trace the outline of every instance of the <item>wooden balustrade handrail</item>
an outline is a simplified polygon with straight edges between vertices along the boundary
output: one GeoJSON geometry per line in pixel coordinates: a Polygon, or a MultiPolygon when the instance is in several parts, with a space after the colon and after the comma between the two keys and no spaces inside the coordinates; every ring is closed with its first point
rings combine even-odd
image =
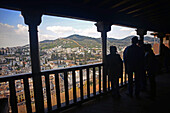
{"type": "Polygon", "coordinates": [[[24,79],[25,77],[30,78],[32,77],[32,73],[25,73],[23,74],[17,74],[13,75],[1,76],[0,78],[0,82],[5,82],[10,80],[13,79],[13,80],[24,79]]]}
{"type": "MultiPolygon", "coordinates": [[[[78,70],[80,71],[80,94],[81,102],[83,102],[85,100],[83,90],[83,71],[81,70],[85,69],[87,73],[87,97],[90,98],[90,82],[89,84],[90,78],[90,74],[89,72],[91,67],[93,70],[93,95],[95,98],[96,94],[96,68],[95,70],[96,66],[99,70],[99,76],[101,81],[101,66],[103,66],[103,63],[96,63],[94,64],[82,65],[78,66],[63,68],[59,69],[47,70],[40,72],[41,73],[37,75],[40,76],[45,76],[45,81],[47,93],[46,92],[47,98],[47,107],[49,112],[52,111],[51,95],[50,86],[50,82],[49,75],[51,74],[55,74],[56,95],[57,103],[57,109],[55,110],[59,110],[63,109],[63,108],[62,106],[61,108],[60,91],[59,77],[58,74],[60,73],[64,73],[64,80],[65,94],[65,98],[66,106],[64,106],[64,108],[67,108],[69,106],[70,106],[68,83],[68,72],[71,71],[72,71],[73,77],[72,79],[73,83],[73,95],[74,103],[71,104],[75,104],[78,102],[77,99],[78,98],[76,94],[76,84],[75,71],[78,70]]],[[[17,103],[15,83],[15,80],[18,80],[23,79],[24,81],[24,88],[26,103],[27,112],[32,112],[31,103],[30,92],[29,87],[29,83],[28,78],[30,78],[34,76],[34,74],[30,73],[25,73],[23,74],[18,74],[14,75],[2,76],[0,78],[0,82],[9,82],[10,92],[10,101],[12,111],[17,113],[18,112],[17,103]]],[[[101,94],[101,82],[100,80],[99,91],[101,94]]]]}
{"type": "MultiPolygon", "coordinates": [[[[90,64],[77,66],[69,67],[58,69],[47,70],[41,71],[41,73],[42,75],[46,73],[50,74],[54,74],[54,72],[57,72],[55,71],[60,72],[64,72],[65,70],[69,71],[81,69],[89,67],[90,68],[96,66],[101,66],[104,64],[102,63],[97,63],[93,64],[90,64]]],[[[5,76],[0,76],[0,82],[5,82],[10,80],[11,79],[16,80],[20,79],[24,79],[25,77],[30,78],[33,76],[32,73],[24,73],[22,74],[9,75],[5,76]]]]}
{"type": "Polygon", "coordinates": [[[84,69],[88,67],[90,68],[98,66],[102,66],[104,64],[102,63],[97,63],[93,64],[90,64],[77,66],[69,67],[58,69],[47,70],[41,71],[41,74],[45,74],[46,73],[51,74],[55,74],[53,73],[57,71],[58,73],[63,72],[66,70],[69,71],[77,70],[82,69],[84,69]]]}

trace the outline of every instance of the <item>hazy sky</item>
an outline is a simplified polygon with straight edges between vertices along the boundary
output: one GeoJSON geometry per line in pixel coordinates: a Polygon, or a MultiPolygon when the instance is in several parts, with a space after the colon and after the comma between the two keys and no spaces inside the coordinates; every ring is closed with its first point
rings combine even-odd
{"type": "MultiPolygon", "coordinates": [[[[85,21],[67,18],[58,17],[43,15],[42,18],[42,22],[38,28],[39,37],[39,41],[50,39],[56,39],[62,37],[66,37],[73,34],[77,34],[87,36],[98,38],[100,38],[100,34],[101,35],[97,30],[97,29],[95,25],[94,26],[95,22],[85,21]]],[[[24,45],[29,43],[28,28],[28,26],[24,24],[24,20],[22,16],[20,11],[15,11],[3,9],[0,8],[0,47],[12,47],[17,46],[24,45]]],[[[113,25],[110,32],[108,32],[108,37],[120,39],[124,38],[127,36],[132,35],[136,35],[135,29],[131,28],[124,27],[118,26],[113,25]]],[[[151,32],[148,32],[148,36],[149,34],[151,32]]]]}

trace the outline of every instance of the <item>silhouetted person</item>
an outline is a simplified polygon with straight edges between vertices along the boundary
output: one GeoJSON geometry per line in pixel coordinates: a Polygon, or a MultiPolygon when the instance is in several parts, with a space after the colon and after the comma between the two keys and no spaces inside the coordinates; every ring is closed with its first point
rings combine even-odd
{"type": "Polygon", "coordinates": [[[170,49],[166,46],[163,44],[161,46],[161,55],[163,58],[163,63],[165,64],[163,64],[165,67],[167,72],[169,72],[169,68],[170,58],[170,49]]]}
{"type": "Polygon", "coordinates": [[[117,48],[114,46],[110,46],[110,53],[111,54],[107,55],[106,60],[107,61],[106,64],[108,75],[110,78],[112,89],[112,96],[118,98],[120,97],[119,90],[119,77],[122,76],[123,72],[123,63],[121,58],[119,54],[117,54],[117,48]]]}
{"type": "Polygon", "coordinates": [[[138,42],[139,44],[138,45],[141,49],[143,53],[143,57],[142,60],[144,61],[141,61],[140,75],[141,79],[140,77],[141,81],[140,83],[141,89],[140,87],[141,91],[146,91],[146,76],[145,63],[144,58],[145,48],[145,44],[141,41],[143,40],[139,40],[138,42]]]}
{"type": "Polygon", "coordinates": [[[142,50],[138,45],[137,47],[138,40],[138,36],[137,38],[136,36],[132,38],[132,45],[128,46],[124,51],[123,58],[124,58],[124,62],[126,67],[126,71],[128,75],[128,90],[129,92],[128,94],[131,98],[133,95],[133,72],[135,75],[135,93],[136,97],[139,97],[140,91],[140,70],[142,66],[142,62],[144,57],[144,54],[142,50]]]}
{"type": "Polygon", "coordinates": [[[146,68],[147,74],[149,78],[150,86],[150,97],[151,99],[155,99],[156,93],[156,87],[155,76],[157,72],[158,68],[159,70],[157,59],[156,61],[155,54],[154,55],[153,50],[151,48],[151,44],[147,44],[146,47],[145,52],[146,68]]]}

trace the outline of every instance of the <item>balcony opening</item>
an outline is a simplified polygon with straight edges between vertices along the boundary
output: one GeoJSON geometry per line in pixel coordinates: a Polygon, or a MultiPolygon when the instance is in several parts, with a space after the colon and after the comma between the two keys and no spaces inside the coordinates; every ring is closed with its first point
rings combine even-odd
{"type": "Polygon", "coordinates": [[[98,32],[94,22],[80,20],[67,18],[60,17],[56,17],[44,15],[42,18],[42,22],[40,26],[39,27],[39,39],[40,43],[39,44],[40,54],[41,70],[48,70],[53,69],[70,67],[89,64],[97,63],[101,62],[101,44],[100,33],[98,32]]]}

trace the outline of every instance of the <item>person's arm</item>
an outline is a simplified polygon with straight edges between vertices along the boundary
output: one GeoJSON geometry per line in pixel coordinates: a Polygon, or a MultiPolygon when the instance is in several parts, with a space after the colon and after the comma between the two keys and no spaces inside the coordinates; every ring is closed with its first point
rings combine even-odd
{"type": "Polygon", "coordinates": [[[126,52],[126,48],[123,53],[123,62],[125,62],[126,56],[125,57],[126,52]]]}
{"type": "Polygon", "coordinates": [[[123,77],[123,61],[121,61],[121,75],[120,75],[122,79],[123,77]]]}
{"type": "MultiPolygon", "coordinates": [[[[125,64],[125,75],[127,73],[127,66],[126,66],[127,65],[127,48],[124,50],[124,52],[123,52],[123,63],[122,64],[124,63],[125,64]]],[[[123,68],[122,68],[122,71],[123,71],[123,68]]],[[[122,66],[123,67],[123,66],[122,66]]],[[[122,74],[123,75],[123,74],[122,74]]]]}
{"type": "Polygon", "coordinates": [[[121,68],[120,72],[121,70],[120,74],[120,78],[123,78],[123,62],[119,54],[120,67],[121,68]]]}
{"type": "Polygon", "coordinates": [[[128,48],[129,47],[125,48],[124,52],[123,53],[123,62],[126,63],[127,59],[127,54],[128,50],[127,52],[128,48]]]}

